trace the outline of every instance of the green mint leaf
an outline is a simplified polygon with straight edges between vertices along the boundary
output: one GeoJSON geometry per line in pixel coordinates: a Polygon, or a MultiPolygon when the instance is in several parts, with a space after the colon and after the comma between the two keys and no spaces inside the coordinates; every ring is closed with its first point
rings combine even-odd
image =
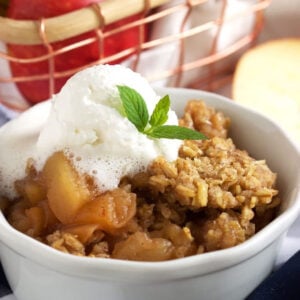
{"type": "Polygon", "coordinates": [[[130,122],[134,124],[138,131],[143,132],[147,124],[149,119],[149,115],[147,107],[145,102],[141,95],[138,92],[131,88],[127,86],[117,86],[120,96],[126,115],[130,122]]]}
{"type": "Polygon", "coordinates": [[[126,115],[130,122],[134,124],[137,129],[142,133],[148,135],[149,137],[156,138],[176,139],[185,140],[197,140],[208,139],[205,135],[197,131],[184,127],[173,125],[163,125],[168,119],[168,112],[170,108],[170,100],[168,95],[167,95],[160,99],[155,108],[151,116],[150,121],[148,110],[145,101],[139,93],[133,89],[127,86],[117,86],[119,92],[125,115],[126,115]],[[148,120],[151,126],[145,129],[148,123],[148,120]]]}
{"type": "Polygon", "coordinates": [[[168,120],[168,112],[170,108],[170,99],[168,95],[167,95],[162,98],[159,101],[156,105],[156,106],[152,114],[149,122],[152,127],[154,127],[162,125],[168,120]]]}
{"type": "Polygon", "coordinates": [[[154,127],[146,133],[150,136],[154,138],[179,139],[182,140],[198,140],[207,139],[207,137],[203,134],[197,131],[184,127],[173,125],[164,125],[162,126],[154,127]]]}

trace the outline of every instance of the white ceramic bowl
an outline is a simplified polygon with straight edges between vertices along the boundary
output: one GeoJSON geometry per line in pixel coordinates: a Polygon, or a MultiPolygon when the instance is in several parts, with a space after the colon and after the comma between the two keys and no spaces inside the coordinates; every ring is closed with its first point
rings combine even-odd
{"type": "Polygon", "coordinates": [[[278,248],[283,237],[300,212],[300,156],[299,149],[279,127],[261,115],[240,106],[225,98],[212,94],[194,90],[176,89],[159,89],[160,94],[170,94],[173,108],[181,115],[187,99],[203,99],[209,104],[225,112],[232,120],[232,126],[231,135],[238,147],[248,150],[252,156],[258,159],[265,159],[272,170],[278,173],[278,185],[282,202],[281,212],[277,218],[249,240],[238,246],[232,248],[166,262],[138,262],[93,258],[78,257],[62,253],[34,240],[12,228],[0,213],[1,260],[9,282],[17,298],[21,300],[80,300],[84,299],[127,300],[152,300],[156,299],[169,300],[183,300],[202,299],[206,300],[221,299],[239,300],[245,298],[272,270],[278,248]]]}

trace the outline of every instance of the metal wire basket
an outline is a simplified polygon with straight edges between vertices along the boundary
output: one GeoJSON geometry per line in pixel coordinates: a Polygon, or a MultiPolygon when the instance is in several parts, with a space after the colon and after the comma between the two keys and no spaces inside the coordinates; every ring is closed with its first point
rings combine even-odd
{"type": "Polygon", "coordinates": [[[271,0],[250,0],[244,1],[212,0],[127,0],[122,2],[115,0],[107,0],[60,16],[38,20],[16,20],[0,17],[0,103],[17,110],[24,110],[29,105],[19,99],[23,98],[15,89],[16,84],[27,82],[47,81],[49,97],[56,92],[56,81],[60,78],[67,78],[82,69],[95,64],[120,62],[141,73],[154,85],[180,86],[215,91],[223,85],[229,83],[236,62],[240,54],[254,44],[263,26],[264,11],[270,4],[271,0]],[[61,71],[56,69],[55,59],[59,56],[93,43],[98,43],[98,54],[96,59],[80,66],[61,71]],[[139,33],[135,44],[112,55],[105,55],[104,50],[107,39],[136,27],[139,33]],[[27,45],[44,45],[45,53],[39,56],[27,58],[17,57],[8,52],[7,44],[27,45]],[[9,64],[19,64],[25,66],[40,62],[47,62],[48,66],[47,72],[40,74],[29,74],[25,76],[15,76],[9,68],[9,64]],[[94,32],[92,36],[72,43],[58,49],[52,47],[53,43],[71,38],[87,32],[94,32]],[[139,17],[116,28],[110,29],[109,25],[135,14],[139,17]],[[245,3],[237,9],[237,2],[245,3]],[[247,26],[243,22],[248,19],[247,26]],[[240,28],[238,34],[236,28],[240,28]],[[149,34],[145,35],[146,29],[149,34]]]}

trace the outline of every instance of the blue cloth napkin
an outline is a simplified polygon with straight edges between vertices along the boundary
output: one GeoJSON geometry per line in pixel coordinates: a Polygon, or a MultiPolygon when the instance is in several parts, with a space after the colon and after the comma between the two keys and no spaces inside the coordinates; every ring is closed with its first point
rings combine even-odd
{"type": "Polygon", "coordinates": [[[6,278],[1,264],[0,265],[0,298],[1,298],[12,293],[12,292],[10,288],[6,278]]]}
{"type": "Polygon", "coordinates": [[[10,110],[2,105],[0,103],[0,126],[1,126],[8,121],[13,118],[17,115],[17,113],[11,110],[10,110]]]}
{"type": "Polygon", "coordinates": [[[300,251],[299,251],[294,255],[282,266],[278,270],[273,273],[264,281],[248,296],[246,300],[300,300],[300,251]]]}

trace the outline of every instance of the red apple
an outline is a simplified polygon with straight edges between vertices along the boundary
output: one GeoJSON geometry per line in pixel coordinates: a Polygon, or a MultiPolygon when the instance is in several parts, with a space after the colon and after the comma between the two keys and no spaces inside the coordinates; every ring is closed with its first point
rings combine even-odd
{"type": "MultiPolygon", "coordinates": [[[[8,17],[15,19],[37,19],[51,17],[63,14],[104,0],[66,0],[62,1],[50,0],[11,0],[8,12],[8,17]]],[[[97,41],[93,43],[62,54],[55,57],[55,71],[60,72],[83,66],[99,59],[99,46],[97,41]]],[[[107,38],[104,45],[104,56],[108,56],[137,45],[139,41],[139,29],[136,27],[107,38]]],[[[22,82],[17,83],[19,90],[28,101],[33,104],[49,98],[49,80],[34,80],[36,81],[22,82]]],[[[26,76],[47,74],[49,71],[49,66],[47,61],[25,64],[11,62],[10,65],[13,76],[26,76]]],[[[8,47],[9,54],[19,58],[31,58],[40,56],[47,53],[45,46],[41,45],[26,46],[22,45],[12,45],[11,43],[8,47]]],[[[62,41],[53,43],[52,47],[56,50],[76,42],[95,36],[95,32],[93,31],[62,41]]],[[[139,16],[133,16],[107,26],[105,30],[110,30],[137,19],[139,16]]],[[[55,94],[59,91],[69,77],[64,77],[55,79],[55,94]]],[[[119,60],[112,63],[119,63],[119,60]]]]}

